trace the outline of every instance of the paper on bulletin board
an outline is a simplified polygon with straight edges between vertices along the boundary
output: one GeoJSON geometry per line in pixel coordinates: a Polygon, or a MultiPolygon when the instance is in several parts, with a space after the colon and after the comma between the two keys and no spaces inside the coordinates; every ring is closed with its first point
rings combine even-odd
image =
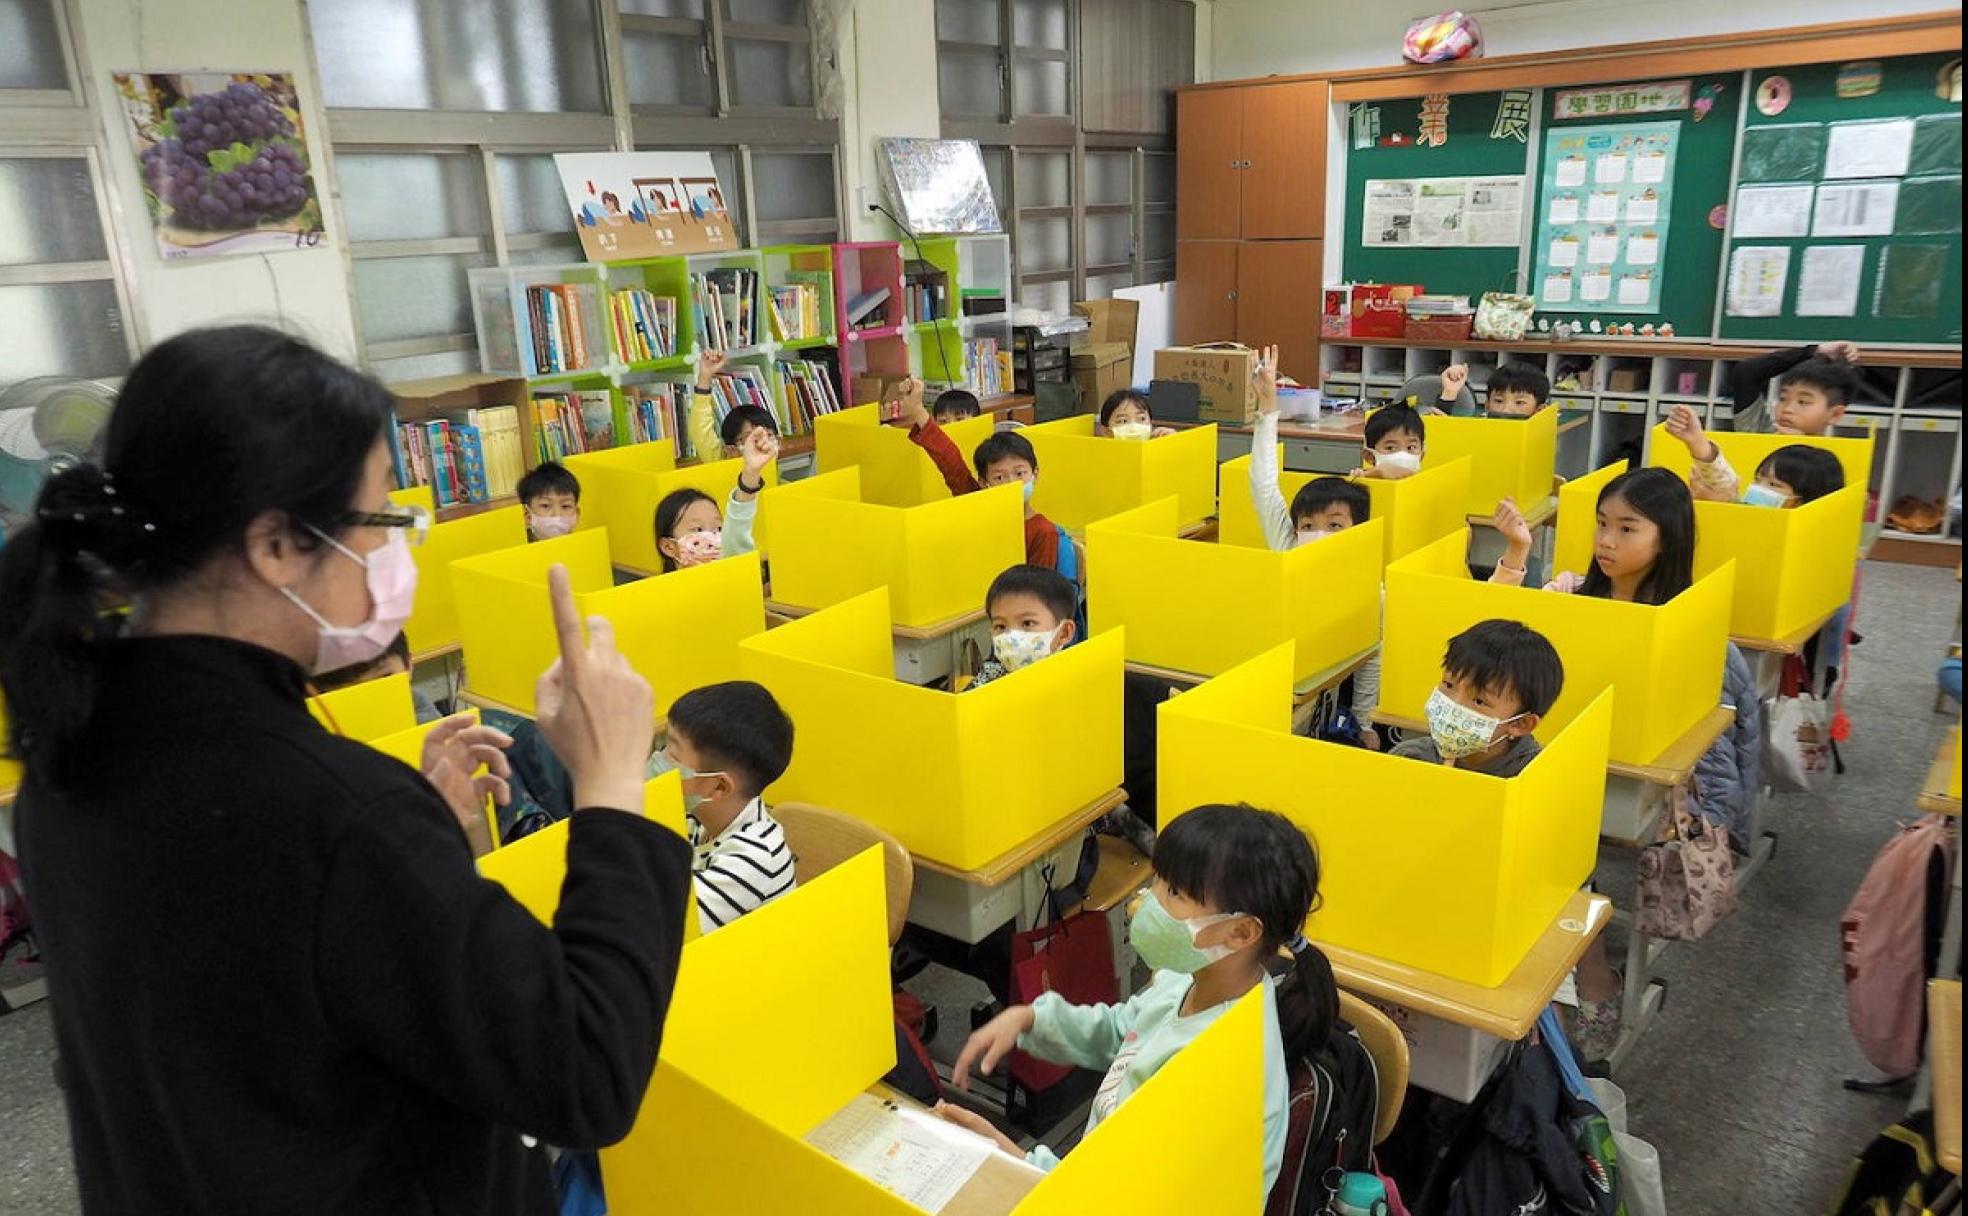
{"type": "Polygon", "coordinates": [[[1865,249],[1864,245],[1816,245],[1804,249],[1801,260],[1795,311],[1798,316],[1850,317],[1856,315],[1865,249]]]}
{"type": "Polygon", "coordinates": [[[1868,181],[1844,183],[1827,182],[1818,188],[1812,227],[1813,237],[1884,236],[1893,232],[1900,188],[1899,181],[1868,181]]]}
{"type": "Polygon", "coordinates": [[[1913,119],[1890,119],[1877,121],[1831,123],[1825,154],[1823,178],[1834,179],[1904,176],[1908,171],[1916,124],[1913,119]]]}
{"type": "Polygon", "coordinates": [[[1787,281],[1791,249],[1783,246],[1742,246],[1734,249],[1731,258],[1727,290],[1727,315],[1746,317],[1772,317],[1780,315],[1787,281]]]}
{"type": "Polygon", "coordinates": [[[1801,238],[1809,234],[1815,188],[1811,183],[1766,186],[1744,186],[1738,190],[1735,203],[1730,212],[1730,228],[1735,238],[1801,238]]]}
{"type": "Polygon", "coordinates": [[[1525,179],[1519,176],[1368,180],[1365,185],[1361,240],[1364,246],[1467,247],[1511,247],[1521,242],[1525,179]]]}
{"type": "Polygon", "coordinates": [[[1547,129],[1535,274],[1540,307],[1563,306],[1575,311],[1610,313],[1650,313],[1659,311],[1667,258],[1675,158],[1680,124],[1676,122],[1633,122],[1588,126],[1564,126],[1547,129]],[[1567,273],[1582,262],[1584,271],[1567,273]]]}

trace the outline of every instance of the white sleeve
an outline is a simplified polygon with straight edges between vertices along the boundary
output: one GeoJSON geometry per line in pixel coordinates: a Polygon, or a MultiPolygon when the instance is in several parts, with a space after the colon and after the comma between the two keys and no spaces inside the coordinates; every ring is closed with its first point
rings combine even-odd
{"type": "Polygon", "coordinates": [[[1295,544],[1295,531],[1279,486],[1280,469],[1277,454],[1278,414],[1259,414],[1253,427],[1250,479],[1251,494],[1268,546],[1275,551],[1290,550],[1295,544]]]}

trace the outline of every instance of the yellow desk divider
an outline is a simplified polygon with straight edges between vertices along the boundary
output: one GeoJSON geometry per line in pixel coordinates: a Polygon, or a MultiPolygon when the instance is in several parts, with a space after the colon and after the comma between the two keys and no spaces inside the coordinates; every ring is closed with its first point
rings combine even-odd
{"type": "MultiPolygon", "coordinates": [[[[426,723],[415,724],[405,729],[388,734],[363,740],[376,750],[397,759],[411,768],[421,770],[424,741],[431,730],[444,720],[440,718],[426,723]]],[[[477,710],[465,710],[466,714],[476,722],[479,716],[477,710]]]]}
{"type": "Polygon", "coordinates": [[[468,559],[453,564],[469,693],[532,714],[536,682],[559,655],[547,589],[547,569],[557,561],[567,565],[580,614],[606,616],[614,625],[617,645],[652,686],[659,719],[678,695],[705,684],[738,678],[737,643],[765,627],[759,556],[747,554],[614,587],[606,531],[588,528],[569,536],[468,559]]]}
{"type": "Polygon", "coordinates": [[[1019,433],[1031,442],[1040,465],[1033,507],[1056,523],[1078,534],[1093,522],[1171,495],[1178,499],[1178,524],[1185,527],[1202,522],[1217,510],[1217,428],[1213,422],[1140,443],[1096,436],[1096,418],[1087,413],[1023,428],[1019,433]]]}
{"type": "MultiPolygon", "coordinates": [[[[646,575],[662,572],[662,557],[656,546],[654,518],[657,505],[672,492],[689,487],[710,495],[722,516],[743,465],[736,457],[678,468],[672,441],[665,439],[568,457],[563,463],[582,485],[580,530],[606,529],[614,563],[646,575]]],[[[777,482],[777,466],[768,466],[763,474],[769,485],[777,482]]]]}
{"type": "Polygon", "coordinates": [[[1471,477],[1464,503],[1466,515],[1491,516],[1501,498],[1509,496],[1526,510],[1553,494],[1559,410],[1546,408],[1523,420],[1444,416],[1426,417],[1425,465],[1451,461],[1466,456],[1472,459],[1471,477]]]}
{"type": "MultiPolygon", "coordinates": [[[[1869,428],[1863,437],[1818,437],[1758,432],[1706,432],[1738,475],[1744,488],[1752,481],[1759,465],[1779,448],[1795,445],[1823,448],[1837,456],[1844,471],[1847,486],[1865,486],[1870,482],[1873,468],[1874,438],[1869,428]]],[[[1649,464],[1669,469],[1687,480],[1693,458],[1686,445],[1668,433],[1664,423],[1654,427],[1649,438],[1649,464]]]]}
{"type": "MultiPolygon", "coordinates": [[[[733,1180],[742,1178],[744,1210],[817,1216],[922,1216],[922,1211],[805,1142],[804,1136],[876,1082],[893,1063],[893,1033],[879,856],[872,849],[686,948],[682,978],[665,1027],[662,1055],[635,1128],[623,1142],[600,1152],[604,1184],[616,1216],[724,1216],[733,1211],[733,1180]]],[[[1200,1194],[1212,1195],[1211,1210],[1256,1212],[1262,1205],[1262,1007],[1255,995],[1240,1002],[1186,1047],[1007,1212],[1011,1216],[1078,1216],[1094,1210],[1126,1211],[1144,1216],[1190,1216],[1200,1194]]]]}
{"type": "MultiPolygon", "coordinates": [[[[925,452],[909,436],[908,427],[882,424],[879,406],[871,403],[820,416],[815,421],[815,472],[832,472],[857,465],[861,470],[861,495],[865,502],[901,508],[921,505],[951,497],[943,477],[925,452]]],[[[995,418],[988,413],[942,428],[969,465],[976,447],[994,432],[995,418]]]]}
{"type": "Polygon", "coordinates": [[[1620,460],[1564,484],[1558,491],[1559,507],[1554,522],[1555,534],[1552,553],[1553,568],[1545,573],[1554,579],[1560,571],[1584,575],[1594,559],[1598,497],[1607,484],[1627,471],[1627,462],[1620,460]]]}
{"type": "Polygon", "coordinates": [[[23,766],[8,755],[11,749],[9,724],[4,699],[0,697],[0,802],[9,801],[18,789],[24,776],[23,766]]]}
{"type": "Polygon", "coordinates": [[[1200,675],[1216,675],[1283,641],[1297,642],[1295,680],[1304,679],[1374,645],[1379,637],[1384,523],[1374,520],[1310,545],[1279,552],[1178,538],[1178,501],[1168,498],[1101,520],[1088,529],[1088,599],[1091,632],[1096,637],[1125,628],[1128,660],[1200,675]]]}
{"type": "Polygon", "coordinates": [[[359,741],[369,741],[410,729],[417,725],[409,674],[399,674],[361,682],[309,698],[308,705],[311,714],[329,730],[359,741]]]}
{"type": "Polygon", "coordinates": [[[434,517],[437,510],[434,491],[430,485],[418,485],[400,489],[389,491],[388,496],[392,503],[404,507],[415,506],[420,507],[434,517]]]}
{"type": "Polygon", "coordinates": [[[1320,850],[1322,904],[1306,928],[1312,938],[1461,981],[1491,987],[1502,983],[1544,933],[1595,865],[1615,696],[1601,687],[1554,734],[1524,773],[1510,780],[1295,736],[1290,727],[1292,655],[1283,644],[1159,707],[1158,772],[1165,817],[1208,803],[1242,800],[1284,814],[1308,832],[1320,850]]]}
{"type": "Polygon", "coordinates": [[[457,645],[460,641],[457,608],[450,570],[453,561],[526,544],[525,512],[517,505],[433,524],[423,545],[411,549],[419,574],[413,610],[405,629],[413,656],[457,645]]]}
{"type": "MultiPolygon", "coordinates": [[[[1472,465],[1466,458],[1442,462],[1431,461],[1419,473],[1401,480],[1361,479],[1370,497],[1370,519],[1384,521],[1384,561],[1390,562],[1431,541],[1467,528],[1465,505],[1472,465]]],[[[1249,456],[1226,461],[1220,468],[1219,520],[1218,543],[1260,549],[1269,547],[1249,491],[1249,456]]],[[[1327,474],[1286,471],[1280,475],[1280,491],[1288,506],[1304,484],[1327,474]]]]}
{"type": "MultiPolygon", "coordinates": [[[[543,923],[552,924],[566,873],[566,851],[571,821],[561,820],[509,844],[505,844],[477,860],[481,876],[499,882],[524,907],[543,923]]],[[[643,815],[687,839],[679,775],[672,770],[646,782],[643,815]]],[[[698,936],[693,894],[685,893],[690,905],[685,921],[685,941],[698,936]]]]}
{"type": "Polygon", "coordinates": [[[1610,758],[1626,764],[1649,765],[1718,705],[1737,570],[1730,564],[1708,574],[1667,604],[1657,607],[1474,581],[1468,577],[1463,539],[1451,536],[1426,547],[1388,568],[1380,706],[1394,715],[1420,720],[1426,699],[1439,682],[1448,640],[1481,620],[1500,618],[1520,621],[1547,637],[1564,662],[1564,689],[1536,733],[1547,745],[1609,687],[1618,693],[1613,713],[1610,758]]]}
{"type": "Polygon", "coordinates": [[[1121,703],[1123,687],[1123,637],[1118,633],[1082,642],[1002,679],[957,695],[895,680],[887,589],[877,589],[750,638],[739,645],[742,676],[767,686],[796,723],[798,740],[791,767],[769,793],[769,801],[804,801],[845,811],[894,834],[912,853],[958,870],[977,870],[1112,790],[1121,777],[1121,703]],[[1015,764],[1005,762],[1009,740],[1017,740],[1015,764]]]}
{"type": "Polygon", "coordinates": [[[859,500],[860,470],[851,467],[768,490],[761,509],[773,520],[772,598],[778,602],[811,609],[822,608],[886,585],[896,625],[926,628],[983,609],[989,584],[1008,568],[1024,561],[1023,504],[1018,488],[1008,485],[908,508],[897,508],[859,500]]]}

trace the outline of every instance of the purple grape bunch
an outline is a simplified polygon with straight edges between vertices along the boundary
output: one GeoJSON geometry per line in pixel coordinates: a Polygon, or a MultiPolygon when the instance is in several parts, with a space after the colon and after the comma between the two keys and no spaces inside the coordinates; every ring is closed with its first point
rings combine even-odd
{"type": "Polygon", "coordinates": [[[176,222],[186,227],[213,230],[251,227],[265,219],[283,219],[300,212],[309,200],[305,163],[290,140],[294,130],[289,119],[258,84],[237,81],[222,92],[202,94],[179,103],[168,112],[177,135],[156,142],[141,155],[141,167],[146,186],[172,213],[176,222]],[[212,153],[243,144],[254,152],[252,160],[217,172],[210,159],[212,153]]]}

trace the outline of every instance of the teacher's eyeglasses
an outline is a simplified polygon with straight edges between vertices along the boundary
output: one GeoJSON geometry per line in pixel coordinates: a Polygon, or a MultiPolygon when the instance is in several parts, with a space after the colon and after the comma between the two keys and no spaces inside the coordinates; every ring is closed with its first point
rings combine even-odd
{"type": "Polygon", "coordinates": [[[432,524],[432,515],[419,505],[395,506],[384,512],[347,511],[336,517],[333,522],[336,527],[378,527],[404,530],[406,542],[413,547],[421,546],[427,538],[432,524]]]}

